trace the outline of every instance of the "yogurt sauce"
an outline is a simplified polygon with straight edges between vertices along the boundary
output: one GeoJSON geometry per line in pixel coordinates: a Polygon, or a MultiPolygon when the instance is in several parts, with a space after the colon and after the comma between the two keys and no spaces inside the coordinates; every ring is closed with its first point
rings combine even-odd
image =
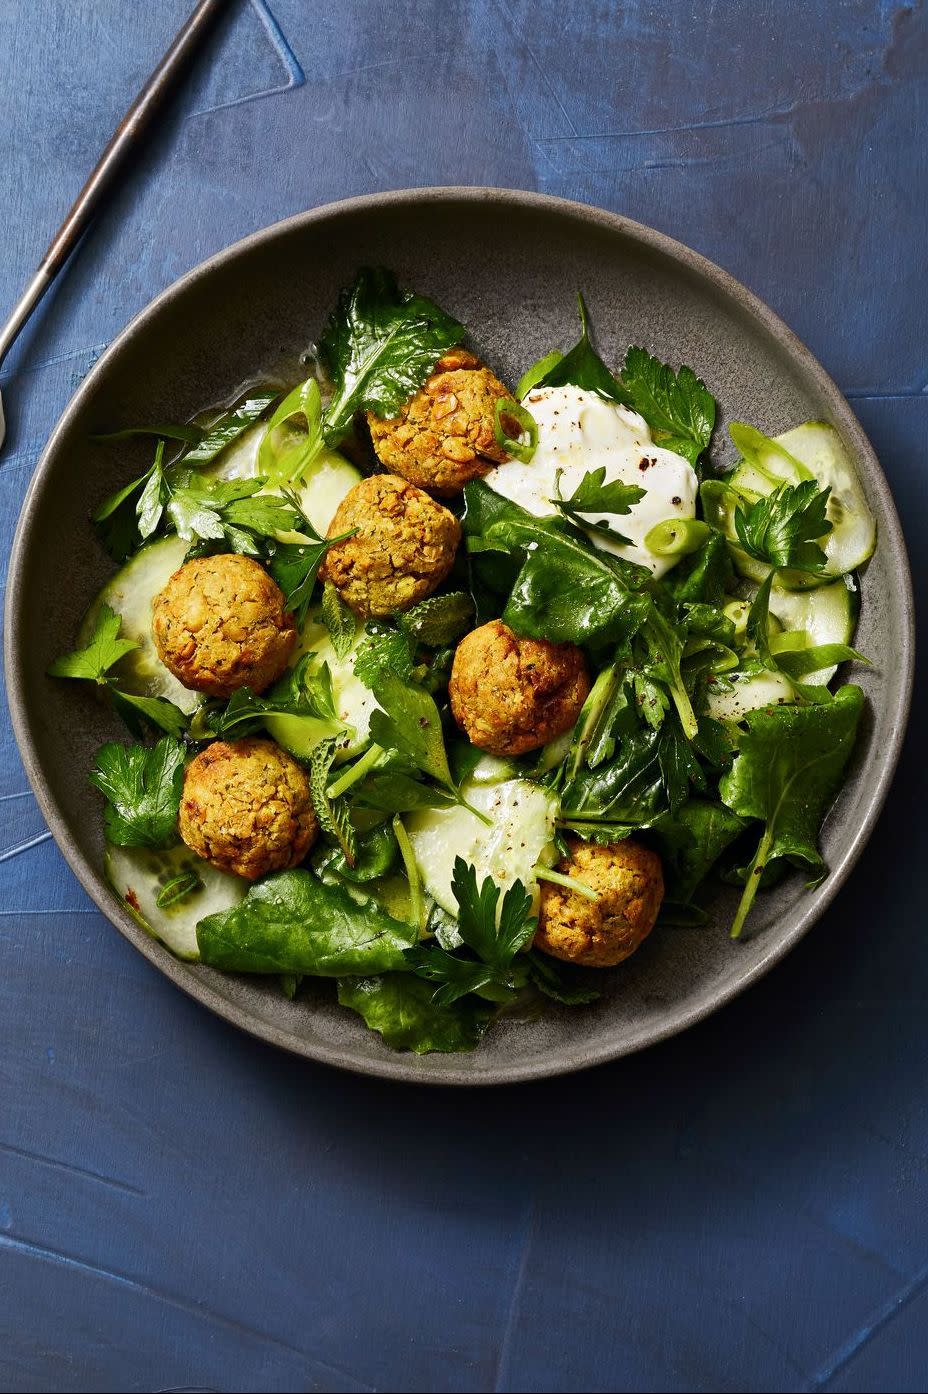
{"type": "MultiPolygon", "coordinates": [[[[490,487],[537,517],[552,514],[557,470],[561,470],[560,497],[569,498],[588,471],[605,466],[605,483],[617,480],[645,489],[645,496],[625,515],[610,515],[603,520],[631,541],[631,545],[620,544],[598,532],[587,532],[593,545],[650,569],[655,576],[663,575],[679,558],[655,556],[644,544],[644,538],[654,525],[666,519],[694,518],[698,483],[696,473],[684,457],[652,443],[649,428],[641,416],[596,394],[573,386],[533,388],[522,401],[538,425],[538,445],[530,464],[514,460],[494,468],[484,479],[490,487]]],[[[601,516],[593,513],[580,515],[598,523],[601,516]]]]}

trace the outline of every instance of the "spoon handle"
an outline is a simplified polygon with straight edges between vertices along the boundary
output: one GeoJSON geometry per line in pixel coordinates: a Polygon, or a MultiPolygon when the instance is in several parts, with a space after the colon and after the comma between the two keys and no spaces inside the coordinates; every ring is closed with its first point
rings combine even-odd
{"type": "Polygon", "coordinates": [[[137,148],[155,113],[159,110],[208,29],[226,4],[228,0],[200,0],[118,126],[59,229],[52,240],[26,290],[0,331],[0,363],[34,309],[80,239],[105,198],[116,185],[129,157],[137,148]]]}

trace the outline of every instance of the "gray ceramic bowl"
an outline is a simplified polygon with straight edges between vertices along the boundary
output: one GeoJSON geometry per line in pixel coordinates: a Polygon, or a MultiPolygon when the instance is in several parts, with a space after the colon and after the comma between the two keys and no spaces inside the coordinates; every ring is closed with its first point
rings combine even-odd
{"type": "Polygon", "coordinates": [[[56,840],[84,887],[122,933],[173,982],[234,1024],[294,1052],[335,1065],[396,1079],[455,1084],[488,1084],[543,1077],[615,1058],[681,1031],[757,980],[790,949],[827,907],[866,843],[885,797],[901,744],[910,694],[913,646],[910,578],[904,546],[890,491],[867,439],[837,387],[792,333],[753,295],[714,265],[662,234],[603,211],[526,193],[473,189],[434,189],[356,199],[296,216],[234,245],[169,288],[122,333],[90,373],[52,434],[24,504],[9,569],[6,642],[7,678],[15,729],[29,778],[56,840]],[[721,403],[717,460],[729,458],[725,420],[746,419],[773,433],[809,418],[826,418],[839,429],[854,457],[879,526],[879,546],[865,577],[858,643],[877,665],[857,674],[870,702],[854,767],[823,834],[830,875],[819,891],[807,892],[798,874],[758,900],[749,940],[733,946],[726,935],[734,895],[720,891],[710,928],[657,931],[628,965],[603,975],[604,998],[588,1009],[552,1010],[534,1024],[503,1023],[473,1055],[416,1057],[392,1053],[322,984],[288,1004],[274,985],[183,965],[138,927],[103,882],[100,803],[86,781],[94,750],[119,724],[81,688],[46,678],[47,663],[71,646],[82,612],[110,569],[86,521],[91,505],[146,466],[148,446],[131,443],[120,452],[91,445],[91,432],[152,420],[182,420],[264,371],[298,373],[298,356],[317,333],[339,287],[365,262],[390,265],[403,282],[433,296],[471,327],[482,355],[511,383],[542,353],[576,336],[576,288],[584,289],[605,359],[616,363],[631,341],[697,369],[721,403]]]}

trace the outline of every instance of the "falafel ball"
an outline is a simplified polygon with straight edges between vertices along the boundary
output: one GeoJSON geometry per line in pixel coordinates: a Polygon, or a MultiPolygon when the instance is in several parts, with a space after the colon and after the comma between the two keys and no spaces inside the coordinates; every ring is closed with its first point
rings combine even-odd
{"type": "Polygon", "coordinates": [[[419,488],[396,475],[382,474],[363,479],[348,492],[337,509],[328,530],[329,539],[355,529],[353,536],[329,548],[319,576],[332,582],[347,605],[362,618],[382,618],[406,610],[432,593],[445,579],[452,568],[462,529],[454,515],[419,488]]]}
{"type": "Polygon", "coordinates": [[[557,871],[581,882],[599,894],[595,901],[563,886],[548,882],[541,882],[539,917],[534,946],[553,957],[585,967],[613,967],[634,953],[653,928],[663,898],[664,887],[660,857],[650,849],[632,840],[601,846],[572,839],[567,842],[571,853],[558,864],[557,871]]]}
{"type": "Polygon", "coordinates": [[[573,726],[591,687],[583,652],[573,644],[517,637],[501,620],[494,620],[472,631],[462,639],[455,653],[449,687],[450,707],[455,719],[474,745],[498,756],[517,756],[540,747],[573,726]]]}
{"type": "Polygon", "coordinates": [[[268,738],[246,738],[235,742],[215,741],[195,757],[186,770],[179,814],[179,832],[190,849],[219,869],[252,881],[270,872],[291,867],[301,862],[318,835],[318,824],[311,800],[308,778],[301,765],[268,738]]]}
{"type": "Polygon", "coordinates": [[[152,635],[161,661],[185,687],[217,697],[228,697],[244,685],[261,693],[282,674],[295,647],[297,632],[293,614],[287,612],[284,595],[269,574],[253,559],[239,554],[219,554],[186,561],[171,577],[153,601],[152,635]]]}
{"type": "Polygon", "coordinates": [[[494,464],[504,463],[510,458],[495,441],[494,415],[497,399],[512,397],[507,388],[478,358],[458,347],[444,354],[423,386],[392,419],[381,419],[369,412],[367,418],[375,451],[386,468],[440,497],[457,493],[471,480],[487,473],[494,464]]]}

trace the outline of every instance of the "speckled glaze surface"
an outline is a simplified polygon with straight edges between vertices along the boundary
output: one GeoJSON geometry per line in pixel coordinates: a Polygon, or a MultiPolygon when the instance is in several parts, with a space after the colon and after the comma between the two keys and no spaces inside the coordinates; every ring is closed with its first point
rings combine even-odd
{"type": "Polygon", "coordinates": [[[772,967],[825,910],[866,844],[889,786],[907,719],[913,660],[912,595],[905,549],[889,488],[859,424],[831,379],[777,317],[726,273],[662,234],[594,208],[521,192],[477,189],[432,189],[392,193],[330,205],[275,225],[229,248],[164,292],[113,343],[78,390],[47,445],[25,501],[11,559],[6,605],[6,677],[15,730],[29,778],[55,839],[83,885],[122,933],[175,984],[236,1025],[289,1050],[342,1067],[401,1080],[466,1085],[512,1082],[566,1072],[624,1055],[673,1034],[713,1011],[772,967]],[[876,663],[854,674],[870,700],[850,778],[824,828],[823,849],[831,874],[819,890],[809,893],[798,874],[758,900],[749,938],[734,946],[726,935],[735,893],[719,890],[708,928],[658,930],[626,965],[602,976],[603,998],[588,1009],[550,1010],[538,1022],[499,1024],[473,1055],[416,1057],[394,1053],[335,1001],[330,984],[318,984],[289,1004],[274,985],[180,964],[132,920],[104,883],[100,806],[85,777],[98,743],[119,733],[117,721],[82,688],[45,677],[50,659],[71,646],[82,612],[111,569],[86,520],[92,505],[147,464],[147,444],[129,442],[119,451],[92,445],[90,433],[147,420],[183,419],[265,372],[298,374],[298,357],[317,334],[339,288],[359,263],[392,265],[402,281],[433,296],[470,326],[480,354],[511,384],[541,353],[575,338],[575,292],[584,289],[603,357],[615,364],[633,341],[674,363],[688,362],[703,376],[721,406],[714,455],[717,464],[733,457],[723,428],[729,419],[747,419],[772,434],[811,417],[832,421],[852,452],[879,527],[879,546],[864,579],[857,644],[876,663]]]}

